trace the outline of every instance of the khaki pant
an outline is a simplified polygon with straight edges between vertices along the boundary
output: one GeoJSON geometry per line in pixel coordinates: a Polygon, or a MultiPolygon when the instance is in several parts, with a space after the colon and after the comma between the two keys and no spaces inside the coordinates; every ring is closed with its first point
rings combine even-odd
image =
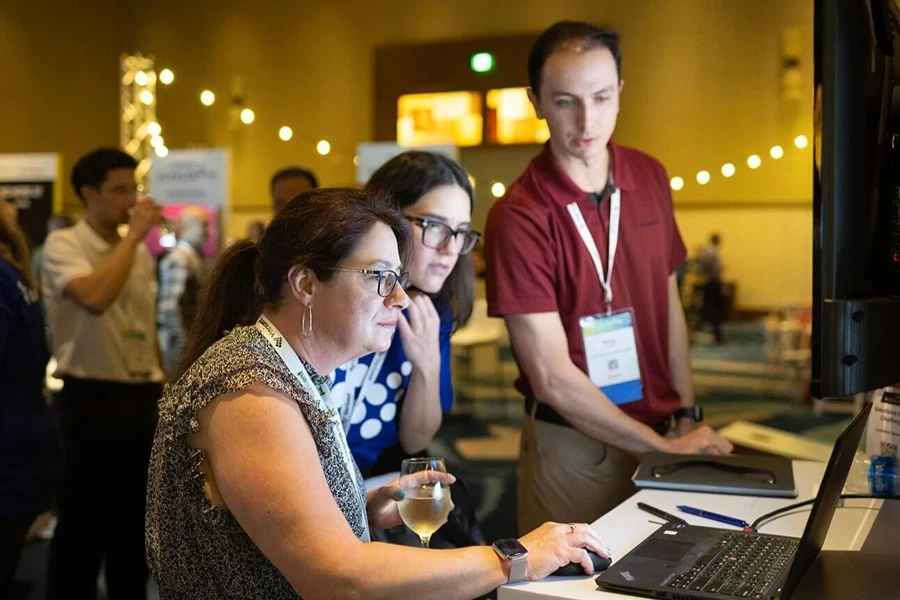
{"type": "Polygon", "coordinates": [[[523,422],[519,462],[517,468],[518,530],[521,536],[547,521],[591,523],[631,496],[637,490],[630,479],[638,464],[637,458],[627,452],[589,437],[572,428],[545,422],[526,415],[523,422]]]}

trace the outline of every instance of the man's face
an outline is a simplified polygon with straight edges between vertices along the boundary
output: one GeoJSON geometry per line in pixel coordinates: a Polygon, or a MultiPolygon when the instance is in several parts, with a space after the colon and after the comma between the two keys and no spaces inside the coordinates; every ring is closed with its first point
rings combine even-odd
{"type": "Polygon", "coordinates": [[[135,170],[130,168],[120,168],[108,171],[105,179],[97,189],[92,186],[82,186],[82,192],[88,209],[98,216],[100,220],[108,226],[112,227],[129,222],[129,211],[134,205],[137,199],[137,185],[135,179],[135,170]]]}
{"type": "Polygon", "coordinates": [[[294,176],[292,177],[282,178],[275,182],[271,191],[273,206],[273,211],[276,215],[290,200],[303,193],[314,189],[309,179],[304,176],[294,176]]]}
{"type": "Polygon", "coordinates": [[[551,134],[550,144],[558,154],[587,162],[603,155],[615,128],[619,107],[619,100],[622,87],[614,59],[610,51],[604,47],[597,47],[583,52],[577,48],[560,49],[549,56],[543,68],[540,91],[529,90],[529,94],[539,118],[546,118],[551,134]]]}

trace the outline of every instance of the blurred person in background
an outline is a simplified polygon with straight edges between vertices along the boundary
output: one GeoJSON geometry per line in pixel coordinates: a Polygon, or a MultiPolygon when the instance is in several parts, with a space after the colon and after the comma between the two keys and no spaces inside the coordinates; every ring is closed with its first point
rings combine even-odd
{"type": "Polygon", "coordinates": [[[63,456],[56,420],[44,394],[45,368],[49,357],[37,285],[31,270],[28,250],[24,235],[5,212],[0,212],[0,383],[3,389],[0,395],[0,598],[11,598],[15,595],[11,586],[26,535],[36,516],[50,507],[56,492],[63,465],[63,456]]]}
{"type": "Polygon", "coordinates": [[[709,323],[712,327],[716,345],[724,343],[721,327],[722,323],[724,307],[724,300],[722,276],[723,269],[720,252],[721,242],[721,237],[718,233],[714,233],[710,236],[709,243],[700,249],[697,254],[696,267],[701,278],[703,287],[703,296],[702,307],[697,325],[698,330],[705,323],[709,323]]]}
{"type": "Polygon", "coordinates": [[[316,176],[309,170],[295,166],[290,166],[277,171],[270,180],[270,193],[273,210],[273,215],[278,213],[288,201],[305,192],[318,188],[318,182],[316,176]]]}
{"type": "Polygon", "coordinates": [[[193,323],[198,309],[200,291],[205,284],[207,268],[202,252],[203,245],[208,241],[210,224],[208,212],[199,206],[185,208],[178,216],[175,225],[176,247],[161,258],[158,269],[159,275],[158,306],[159,341],[164,363],[164,370],[168,376],[174,375],[186,336],[193,323]]]}
{"type": "Polygon", "coordinates": [[[85,216],[73,226],[50,233],[44,245],[42,286],[58,368],[55,375],[65,382],[55,404],[59,414],[67,461],[58,504],[58,522],[50,548],[48,599],[95,599],[101,562],[104,570],[109,600],[145,598],[148,572],[144,551],[144,520],[147,470],[164,374],[160,364],[156,325],[156,282],[154,261],[143,241],[150,229],[162,221],[161,207],[149,199],[138,200],[134,158],[118,149],[99,149],[79,158],[72,171],[72,187],[85,206],[85,216]],[[128,224],[128,234],[120,237],[119,226],[128,224]]]}
{"type": "Polygon", "coordinates": [[[11,196],[2,197],[2,211],[9,222],[15,225],[18,225],[18,207],[15,198],[11,196]]]}
{"type": "MultiPolygon", "coordinates": [[[[455,161],[439,153],[409,151],[392,158],[373,174],[365,188],[371,192],[388,194],[397,203],[413,229],[413,243],[408,263],[410,304],[398,323],[398,332],[387,351],[366,356],[335,371],[333,393],[340,407],[350,449],[365,478],[397,471],[403,458],[422,455],[441,426],[443,415],[451,410],[453,400],[450,335],[469,320],[473,304],[473,267],[470,254],[481,234],[472,230],[471,219],[474,195],[466,171],[455,161]]],[[[454,546],[483,542],[474,521],[474,512],[466,516],[462,490],[454,489],[454,498],[460,500],[447,528],[435,533],[436,548],[449,540],[454,546]]],[[[410,543],[418,544],[412,535],[410,543]]]]}
{"type": "Polygon", "coordinates": [[[246,231],[246,239],[254,243],[258,242],[263,237],[265,230],[265,223],[259,220],[255,220],[248,223],[246,231]]]}
{"type": "MultiPolygon", "coordinates": [[[[57,230],[70,227],[74,224],[70,216],[63,214],[57,214],[50,217],[47,222],[47,235],[57,230]]],[[[36,281],[40,284],[42,273],[43,251],[43,244],[36,247],[32,252],[32,256],[31,260],[33,273],[36,281]]]]}

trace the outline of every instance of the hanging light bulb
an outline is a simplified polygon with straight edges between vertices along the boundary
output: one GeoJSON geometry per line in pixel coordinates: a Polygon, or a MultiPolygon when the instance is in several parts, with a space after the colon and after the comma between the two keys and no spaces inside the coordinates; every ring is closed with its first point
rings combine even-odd
{"type": "Polygon", "coordinates": [[[201,103],[205,106],[211,106],[215,101],[215,95],[212,91],[208,90],[201,91],[200,99],[201,103]]]}
{"type": "Polygon", "coordinates": [[[292,129],[288,126],[284,126],[279,129],[278,135],[280,139],[284,141],[288,141],[292,138],[293,134],[292,129]]]}
{"type": "Polygon", "coordinates": [[[783,157],[784,153],[783,148],[779,145],[775,145],[770,150],[770,154],[771,158],[777,160],[783,157]]]}
{"type": "Polygon", "coordinates": [[[684,180],[680,177],[676,176],[671,179],[670,184],[671,188],[675,191],[678,191],[684,188],[684,180]]]}
{"type": "Polygon", "coordinates": [[[248,108],[246,108],[241,111],[240,116],[241,121],[245,124],[250,124],[254,122],[255,118],[255,114],[253,110],[248,108]]]}
{"type": "Polygon", "coordinates": [[[331,144],[326,140],[321,140],[316,144],[316,149],[319,154],[324,156],[330,153],[331,149],[331,144]]]}
{"type": "Polygon", "coordinates": [[[491,194],[496,198],[500,198],[505,194],[506,190],[505,185],[501,182],[493,182],[491,186],[491,194]]]}
{"type": "Polygon", "coordinates": [[[171,84],[174,80],[174,73],[170,69],[166,68],[161,71],[159,75],[159,79],[162,84],[167,85],[171,84]]]}
{"type": "Polygon", "coordinates": [[[150,122],[147,126],[147,131],[149,135],[154,136],[159,136],[161,132],[161,125],[157,122],[150,122]]]}
{"type": "Polygon", "coordinates": [[[697,182],[701,185],[705,185],[709,182],[711,177],[709,172],[705,170],[702,170],[697,173],[696,178],[697,182]]]}
{"type": "Polygon", "coordinates": [[[731,177],[735,174],[736,170],[735,166],[731,163],[727,163],[722,166],[721,171],[722,175],[727,178],[731,177]]]}
{"type": "Polygon", "coordinates": [[[799,149],[805,149],[808,145],[808,138],[804,135],[798,135],[794,140],[795,146],[799,149]]]}
{"type": "Polygon", "coordinates": [[[148,90],[143,90],[139,95],[140,101],[146,105],[152,104],[154,100],[153,94],[148,90]]]}
{"type": "Polygon", "coordinates": [[[747,161],[748,166],[752,169],[758,168],[761,164],[761,158],[757,155],[751,155],[747,161]]]}
{"type": "Polygon", "coordinates": [[[148,81],[148,77],[145,71],[138,71],[135,75],[134,80],[139,86],[143,86],[147,85],[148,81]]]}

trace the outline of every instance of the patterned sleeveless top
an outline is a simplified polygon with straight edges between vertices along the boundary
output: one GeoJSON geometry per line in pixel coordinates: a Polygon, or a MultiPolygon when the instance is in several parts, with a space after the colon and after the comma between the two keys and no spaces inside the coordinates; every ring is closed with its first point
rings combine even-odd
{"type": "MultiPolygon", "coordinates": [[[[363,479],[355,464],[351,474],[343,457],[344,437],[335,433],[328,412],[320,408],[259,331],[252,327],[237,327],[207,350],[175,384],[167,387],[159,408],[160,415],[154,443],[149,474],[146,525],[146,541],[149,566],[159,586],[161,599],[298,599],[298,595],[278,569],[266,558],[229,512],[213,505],[203,490],[204,479],[198,468],[204,456],[187,444],[187,435],[200,430],[196,413],[219,395],[236,392],[257,381],[295,400],[309,424],[326,480],[334,498],[354,532],[360,539],[368,540],[363,479]]],[[[328,378],[314,376],[314,382],[324,396],[328,386],[328,378]]],[[[307,370],[312,376],[315,372],[307,365],[307,370]]]]}

